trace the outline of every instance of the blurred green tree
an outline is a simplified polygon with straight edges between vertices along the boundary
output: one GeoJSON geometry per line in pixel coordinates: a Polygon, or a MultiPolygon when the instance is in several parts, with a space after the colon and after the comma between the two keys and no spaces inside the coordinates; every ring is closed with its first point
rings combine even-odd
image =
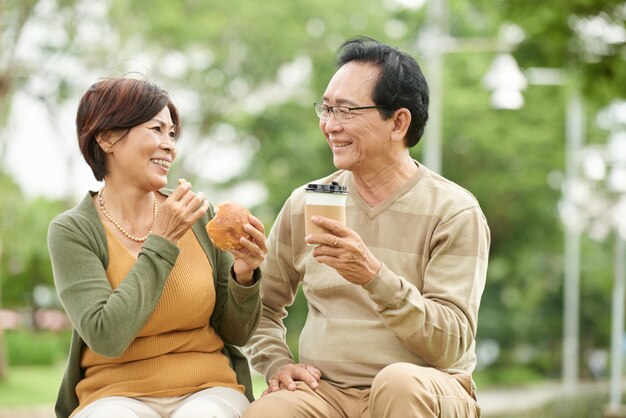
{"type": "MultiPolygon", "coordinates": [[[[58,16],[73,17],[78,10],[78,1],[66,0],[57,3],[53,2],[42,6],[45,2],[37,0],[3,0],[0,4],[0,81],[0,186],[3,196],[3,204],[0,213],[0,222],[3,226],[0,235],[0,308],[14,292],[15,288],[25,288],[22,281],[8,279],[16,276],[11,271],[26,269],[48,273],[46,277],[38,276],[51,284],[49,272],[45,240],[33,247],[28,234],[24,231],[46,231],[46,227],[29,223],[13,223],[14,218],[24,214],[23,210],[27,205],[16,185],[6,174],[7,124],[12,107],[12,101],[16,91],[24,89],[32,78],[40,77],[46,80],[45,93],[38,96],[51,109],[68,98],[68,91],[66,81],[69,77],[45,77],[55,73],[55,65],[47,65],[56,58],[55,52],[67,53],[67,48],[71,43],[72,24],[62,26],[68,36],[61,38],[67,41],[55,46],[53,39],[48,44],[49,48],[25,58],[18,53],[19,45],[23,42],[27,28],[47,13],[58,16]],[[43,247],[44,252],[39,251],[43,247]]],[[[5,356],[2,324],[0,324],[0,380],[5,376],[5,356]]],[[[48,220],[36,209],[29,212],[40,224],[48,220]]],[[[41,239],[35,232],[33,239],[41,239]]],[[[43,198],[40,203],[47,205],[43,198]]]]}

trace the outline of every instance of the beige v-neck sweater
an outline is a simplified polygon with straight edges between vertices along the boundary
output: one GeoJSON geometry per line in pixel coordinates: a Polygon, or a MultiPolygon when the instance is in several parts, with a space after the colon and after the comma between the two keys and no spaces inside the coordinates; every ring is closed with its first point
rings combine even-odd
{"type": "Polygon", "coordinates": [[[312,248],[304,243],[304,186],[295,190],[283,207],[270,233],[268,255],[262,266],[264,280],[261,289],[264,308],[261,323],[245,349],[253,367],[269,379],[279,368],[294,361],[286,344],[283,323],[287,307],[293,303],[298,287],[302,287],[308,306],[308,315],[299,341],[299,360],[320,368],[323,378],[340,387],[368,388],[377,373],[388,364],[402,362],[439,368],[469,383],[476,363],[475,342],[479,304],[485,284],[490,236],[486,221],[477,201],[469,192],[419,164],[419,170],[405,185],[376,207],[369,207],[356,192],[350,172],[340,171],[314,182],[327,183],[335,181],[348,186],[347,226],[358,233],[368,247],[383,263],[380,272],[365,286],[355,285],[345,280],[333,269],[316,261],[312,256],[312,248]]]}

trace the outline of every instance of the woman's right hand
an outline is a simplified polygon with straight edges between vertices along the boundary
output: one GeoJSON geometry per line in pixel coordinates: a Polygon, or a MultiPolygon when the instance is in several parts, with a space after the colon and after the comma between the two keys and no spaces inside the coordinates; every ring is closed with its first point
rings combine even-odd
{"type": "Polygon", "coordinates": [[[203,216],[209,206],[208,200],[204,198],[202,191],[196,194],[191,191],[191,185],[188,181],[183,181],[164,202],[160,204],[152,229],[153,233],[157,234],[175,243],[179,240],[194,223],[203,216]]]}

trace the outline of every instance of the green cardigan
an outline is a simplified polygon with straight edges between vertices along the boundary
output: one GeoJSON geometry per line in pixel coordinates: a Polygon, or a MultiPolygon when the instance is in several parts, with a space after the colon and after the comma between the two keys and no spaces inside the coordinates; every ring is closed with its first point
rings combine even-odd
{"type": "MultiPolygon", "coordinates": [[[[119,287],[113,291],[105,273],[109,262],[107,241],[103,225],[92,200],[93,192],[89,192],[77,206],[55,217],[49,225],[48,244],[56,288],[64,308],[74,327],[67,365],[58,395],[55,410],[58,418],[67,418],[79,404],[75,388],[84,375],[79,362],[85,344],[97,353],[112,358],[119,357],[140,332],[159,300],[165,284],[179,254],[178,247],[165,238],[152,234],[146,240],[134,266],[119,287]]],[[[223,352],[228,357],[240,384],[244,385],[247,398],[253,400],[250,372],[247,360],[235,346],[244,346],[258,325],[262,307],[259,294],[260,269],[254,271],[254,284],[248,287],[240,286],[232,277],[232,255],[215,249],[206,233],[205,225],[215,214],[211,206],[207,213],[193,225],[192,229],[211,263],[216,292],[216,303],[210,322],[225,344],[223,352]]]]}

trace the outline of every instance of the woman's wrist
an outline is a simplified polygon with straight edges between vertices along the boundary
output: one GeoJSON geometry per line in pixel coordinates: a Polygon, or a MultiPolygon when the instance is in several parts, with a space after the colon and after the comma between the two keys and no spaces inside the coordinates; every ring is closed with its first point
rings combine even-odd
{"type": "Polygon", "coordinates": [[[248,286],[252,285],[254,281],[253,278],[253,271],[246,272],[242,272],[236,273],[238,272],[233,271],[234,278],[237,283],[243,286],[248,286]]]}

